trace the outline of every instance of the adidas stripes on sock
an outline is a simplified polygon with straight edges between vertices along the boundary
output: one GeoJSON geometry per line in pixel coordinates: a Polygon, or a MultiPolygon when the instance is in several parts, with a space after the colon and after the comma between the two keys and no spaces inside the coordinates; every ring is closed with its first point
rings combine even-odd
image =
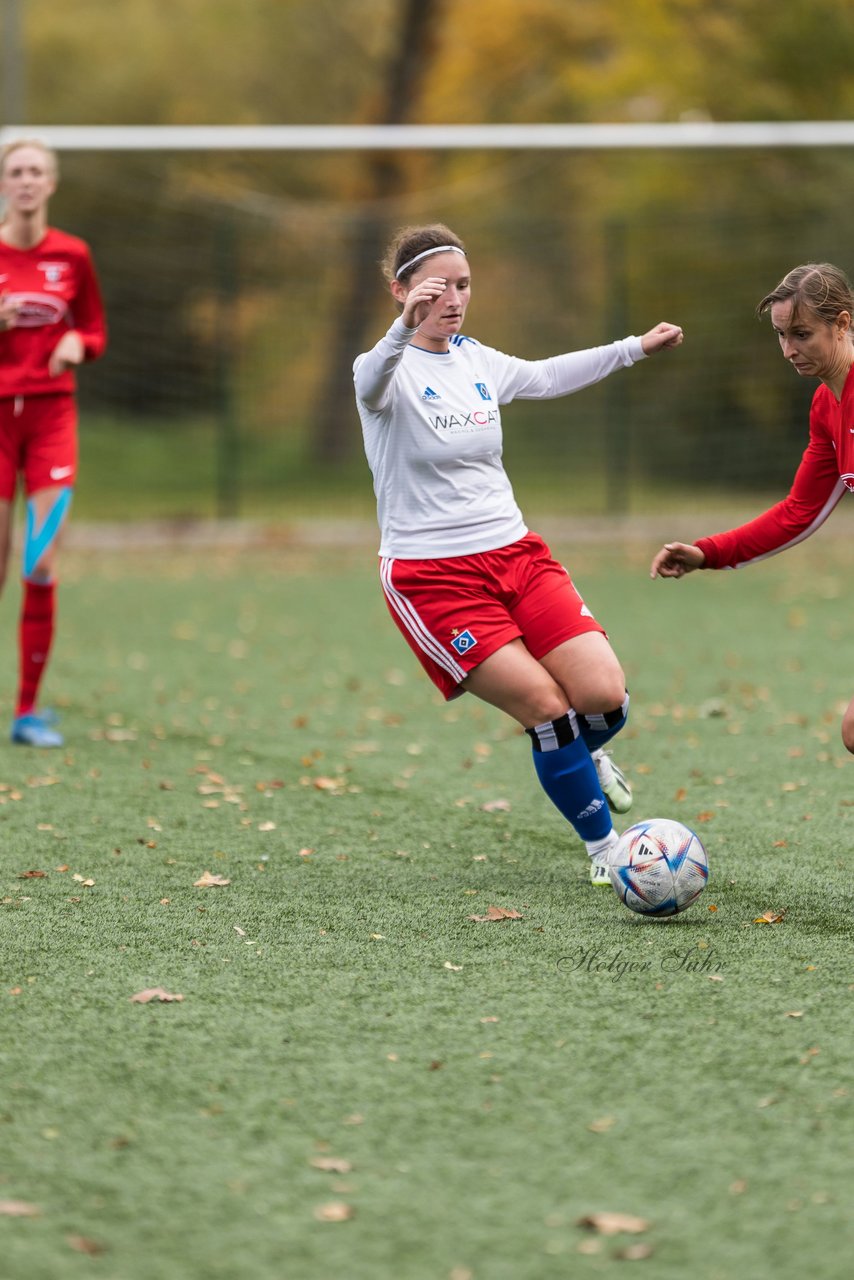
{"type": "Polygon", "coordinates": [[[612,828],[611,816],[598,779],[596,768],[574,712],[570,711],[557,719],[535,726],[526,731],[532,740],[534,765],[541,785],[552,802],[571,824],[584,843],[604,841],[612,828]]]}
{"type": "Polygon", "coordinates": [[[627,690],[623,703],[616,709],[602,713],[569,713],[575,715],[578,731],[592,753],[602,747],[616,735],[625,725],[629,710],[630,698],[627,690]]]}

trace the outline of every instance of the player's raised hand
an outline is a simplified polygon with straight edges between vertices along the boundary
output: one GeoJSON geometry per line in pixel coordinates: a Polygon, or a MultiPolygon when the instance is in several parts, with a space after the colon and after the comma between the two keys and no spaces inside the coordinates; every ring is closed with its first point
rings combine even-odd
{"type": "Polygon", "coordinates": [[[653,559],[650,569],[650,578],[679,578],[692,571],[702,568],[705,562],[705,554],[696,545],[673,542],[663,546],[653,559]]]}
{"type": "Polygon", "coordinates": [[[661,322],[645,334],[641,339],[643,352],[648,356],[664,349],[675,348],[683,342],[683,329],[668,322],[661,322]]]}
{"type": "Polygon", "coordinates": [[[403,303],[402,322],[409,328],[416,328],[425,320],[434,304],[447,289],[447,280],[442,277],[427,277],[416,284],[409,290],[403,303]]]}

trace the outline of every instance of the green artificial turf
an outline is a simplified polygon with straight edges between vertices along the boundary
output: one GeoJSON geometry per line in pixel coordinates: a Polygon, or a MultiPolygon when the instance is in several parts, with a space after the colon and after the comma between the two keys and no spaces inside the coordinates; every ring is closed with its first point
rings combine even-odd
{"type": "MultiPolygon", "coordinates": [[[[625,665],[634,708],[614,754],[636,788],[635,818],[672,815],[698,830],[710,855],[711,883],[691,911],[668,922],[645,921],[587,883],[585,855],[535,783],[526,739],[499,713],[467,698],[446,706],[431,689],[385,613],[370,548],[333,556],[248,551],[68,556],[48,693],[62,712],[68,747],[55,753],[0,746],[0,1274],[7,1280],[533,1280],[620,1275],[638,1249],[641,1274],[663,1280],[848,1276],[852,1233],[852,766],[837,735],[841,709],[854,690],[848,542],[827,536],[751,571],[653,583],[645,576],[651,545],[561,551],[625,665]],[[600,1212],[634,1215],[646,1226],[609,1236],[578,1222],[600,1212]],[[138,1005],[130,997],[155,986],[184,999],[138,1005]],[[477,923],[492,904],[521,917],[477,923]],[[33,1217],[10,1214],[7,1201],[33,1206],[33,1217]],[[195,888],[206,870],[229,884],[195,888]]],[[[13,689],[15,587],[3,602],[5,689],[13,689]]]]}

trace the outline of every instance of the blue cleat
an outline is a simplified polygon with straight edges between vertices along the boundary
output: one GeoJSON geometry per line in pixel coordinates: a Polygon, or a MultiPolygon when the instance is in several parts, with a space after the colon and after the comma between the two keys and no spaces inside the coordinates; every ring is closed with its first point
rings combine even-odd
{"type": "Polygon", "coordinates": [[[58,731],[50,727],[51,718],[33,712],[13,718],[10,736],[12,743],[42,748],[57,748],[64,745],[64,739],[58,731]]]}

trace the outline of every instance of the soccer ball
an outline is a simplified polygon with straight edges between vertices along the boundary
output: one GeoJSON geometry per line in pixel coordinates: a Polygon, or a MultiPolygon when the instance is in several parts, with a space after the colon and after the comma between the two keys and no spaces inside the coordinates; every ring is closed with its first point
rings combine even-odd
{"type": "Polygon", "coordinates": [[[633,911],[647,916],[666,917],[682,912],[694,903],[706,885],[708,874],[708,863],[704,847],[695,833],[675,820],[656,818],[635,823],[623,833],[610,858],[609,871],[612,884],[620,900],[633,911]]]}

